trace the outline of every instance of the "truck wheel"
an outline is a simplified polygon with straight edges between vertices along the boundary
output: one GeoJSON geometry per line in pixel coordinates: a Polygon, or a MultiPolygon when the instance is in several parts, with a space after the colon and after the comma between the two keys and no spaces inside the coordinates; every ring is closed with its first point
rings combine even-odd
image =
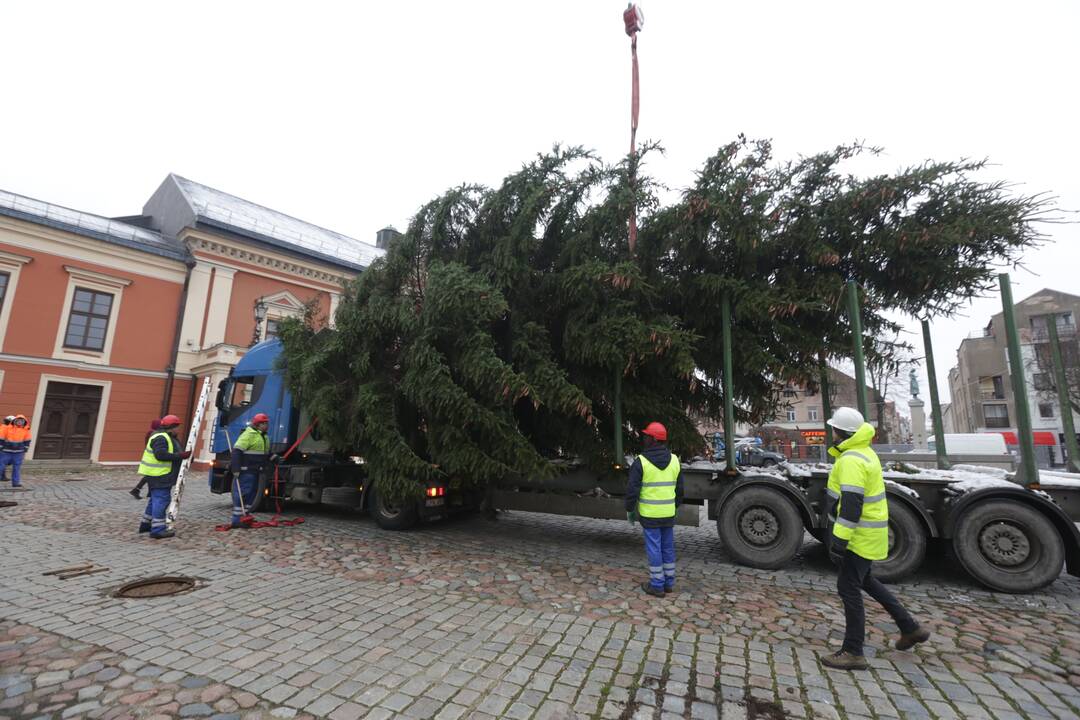
{"type": "Polygon", "coordinates": [[[976,504],[960,517],[954,529],[953,548],[961,565],[974,579],[994,590],[1012,593],[1030,592],[1049,585],[1061,574],[1064,561],[1064,547],[1060,535],[1048,519],[1035,509],[1016,501],[989,500],[976,504]]]}
{"type": "Polygon", "coordinates": [[[875,561],[873,566],[874,576],[885,582],[897,582],[914,574],[922,564],[927,551],[928,539],[924,526],[915,513],[901,502],[889,502],[889,550],[887,558],[881,561],[875,561]]]}
{"type": "Polygon", "coordinates": [[[373,486],[371,490],[373,497],[370,505],[371,511],[376,523],[380,528],[390,530],[405,530],[415,526],[419,516],[415,503],[411,502],[401,505],[386,502],[373,486]]]}
{"type": "Polygon", "coordinates": [[[737,562],[753,567],[764,569],[775,569],[788,563],[800,548],[803,538],[803,522],[795,505],[778,491],[765,487],[751,487],[738,491],[724,503],[717,518],[718,532],[723,543],[737,562]]]}

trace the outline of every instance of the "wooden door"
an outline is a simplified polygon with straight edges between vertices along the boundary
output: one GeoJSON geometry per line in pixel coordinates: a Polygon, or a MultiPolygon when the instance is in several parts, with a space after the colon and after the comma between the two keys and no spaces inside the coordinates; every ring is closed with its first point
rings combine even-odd
{"type": "Polygon", "coordinates": [[[48,382],[43,404],[41,424],[38,430],[34,459],[89,459],[100,408],[102,388],[98,386],[55,382],[48,382]]]}

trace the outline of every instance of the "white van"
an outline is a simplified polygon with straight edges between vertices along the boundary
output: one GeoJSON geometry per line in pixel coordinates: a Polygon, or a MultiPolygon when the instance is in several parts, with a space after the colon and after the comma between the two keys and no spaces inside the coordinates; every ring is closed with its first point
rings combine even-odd
{"type": "MultiPolygon", "coordinates": [[[[1009,455],[1004,436],[999,433],[964,433],[962,434],[945,434],[944,438],[947,455],[1009,455]]],[[[931,435],[928,441],[928,446],[931,451],[937,450],[935,440],[931,435]]]]}

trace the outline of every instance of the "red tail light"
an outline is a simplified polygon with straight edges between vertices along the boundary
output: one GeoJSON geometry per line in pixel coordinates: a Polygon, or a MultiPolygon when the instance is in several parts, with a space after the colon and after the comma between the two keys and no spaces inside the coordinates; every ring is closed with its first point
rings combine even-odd
{"type": "Polygon", "coordinates": [[[431,487],[427,488],[426,492],[426,496],[430,498],[441,497],[445,496],[446,488],[441,486],[436,487],[431,487]]]}

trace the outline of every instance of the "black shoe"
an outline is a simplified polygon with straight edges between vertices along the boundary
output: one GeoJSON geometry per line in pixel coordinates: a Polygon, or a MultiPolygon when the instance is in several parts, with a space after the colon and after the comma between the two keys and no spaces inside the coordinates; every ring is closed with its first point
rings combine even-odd
{"type": "Polygon", "coordinates": [[[664,589],[664,593],[666,594],[670,594],[674,592],[674,590],[673,586],[665,586],[664,589]]]}
{"type": "Polygon", "coordinates": [[[153,539],[162,539],[174,537],[176,533],[172,530],[166,530],[159,533],[155,535],[152,531],[149,538],[153,539]]]}
{"type": "Polygon", "coordinates": [[[830,668],[845,670],[867,670],[869,666],[864,656],[852,654],[844,651],[841,651],[834,654],[825,656],[820,659],[821,664],[830,668]]]}
{"type": "Polygon", "coordinates": [[[653,587],[650,583],[646,581],[641,584],[641,589],[647,594],[656,597],[664,597],[665,593],[662,589],[658,589],[653,587]]]}
{"type": "Polygon", "coordinates": [[[151,530],[151,526],[148,524],[144,525],[140,525],[138,532],[141,534],[145,533],[149,533],[151,530]]]}
{"type": "Polygon", "coordinates": [[[138,488],[133,488],[128,492],[137,500],[141,500],[141,496],[140,492],[138,488]]]}
{"type": "Polygon", "coordinates": [[[931,635],[930,629],[924,626],[919,626],[912,633],[903,633],[894,645],[897,650],[905,651],[910,649],[917,644],[927,641],[931,635]]]}

